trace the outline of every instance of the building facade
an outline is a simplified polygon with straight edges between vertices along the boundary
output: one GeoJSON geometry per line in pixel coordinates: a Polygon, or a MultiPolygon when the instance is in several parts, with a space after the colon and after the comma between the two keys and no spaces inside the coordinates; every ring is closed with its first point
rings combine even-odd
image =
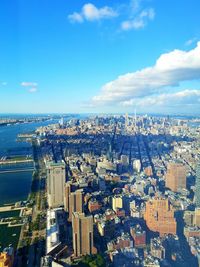
{"type": "Polygon", "coordinates": [[[151,200],[147,201],[144,216],[144,218],[148,227],[151,231],[157,232],[161,235],[159,236],[163,236],[166,234],[176,234],[176,226],[177,224],[174,215],[174,210],[172,206],[170,204],[168,199],[162,198],[156,198],[151,200]]]}
{"type": "Polygon", "coordinates": [[[73,238],[73,242],[74,256],[76,257],[80,257],[80,256],[93,254],[93,217],[91,216],[85,216],[85,214],[84,213],[74,212],[72,215],[72,220],[73,238]]]}
{"type": "Polygon", "coordinates": [[[46,164],[47,174],[47,188],[48,200],[48,204],[50,208],[56,208],[64,205],[64,187],[65,183],[66,175],[65,163],[63,162],[54,163],[56,162],[49,162],[46,164]]]}
{"type": "Polygon", "coordinates": [[[76,212],[83,213],[83,190],[80,189],[73,192],[69,195],[69,215],[68,220],[70,221],[72,220],[72,216],[73,212],[76,212]]]}
{"type": "Polygon", "coordinates": [[[169,163],[167,167],[166,182],[166,187],[171,189],[172,191],[176,192],[181,189],[186,189],[186,173],[187,175],[186,169],[184,165],[180,163],[176,163],[173,162],[169,163]]]}

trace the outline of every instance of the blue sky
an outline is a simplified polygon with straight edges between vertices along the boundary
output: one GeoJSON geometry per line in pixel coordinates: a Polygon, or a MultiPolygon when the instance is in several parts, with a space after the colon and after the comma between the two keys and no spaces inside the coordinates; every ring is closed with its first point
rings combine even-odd
{"type": "Polygon", "coordinates": [[[108,112],[133,112],[135,108],[140,112],[151,113],[199,113],[200,107],[200,42],[200,18],[199,14],[200,6],[200,0],[103,0],[99,1],[59,0],[0,0],[0,113],[45,113],[55,112],[59,113],[108,112]]]}

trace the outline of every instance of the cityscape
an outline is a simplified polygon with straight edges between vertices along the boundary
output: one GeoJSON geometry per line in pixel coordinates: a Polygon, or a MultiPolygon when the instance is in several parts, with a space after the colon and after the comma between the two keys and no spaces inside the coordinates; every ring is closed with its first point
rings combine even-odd
{"type": "MultiPolygon", "coordinates": [[[[1,226],[8,225],[7,229],[21,226],[18,234],[11,235],[8,243],[5,237],[0,236],[2,250],[0,258],[3,266],[59,266],[189,266],[199,266],[200,234],[200,166],[199,162],[200,146],[199,137],[200,131],[198,118],[176,118],[141,115],[133,114],[97,116],[93,115],[82,118],[70,118],[66,116],[58,118],[56,123],[39,126],[33,133],[19,134],[17,136],[19,144],[23,142],[29,143],[32,149],[32,155],[0,157],[1,173],[32,171],[31,190],[27,199],[0,207],[1,226]],[[17,238],[14,248],[10,245],[17,238]],[[4,248],[4,242],[9,246],[4,248]],[[7,167],[14,165],[12,169],[7,167]]],[[[47,122],[43,118],[41,123],[47,122]]],[[[54,120],[53,115],[49,120],[54,120]]],[[[8,123],[5,127],[11,127],[8,123]]]]}
{"type": "Polygon", "coordinates": [[[0,267],[187,267],[200,267],[200,29],[200,0],[126,0],[78,1],[66,0],[0,0],[0,7],[0,222],[0,267]]]}

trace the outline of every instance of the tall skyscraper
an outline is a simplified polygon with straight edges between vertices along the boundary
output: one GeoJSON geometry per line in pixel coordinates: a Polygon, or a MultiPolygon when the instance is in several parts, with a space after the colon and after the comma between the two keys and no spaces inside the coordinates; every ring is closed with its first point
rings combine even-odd
{"type": "Polygon", "coordinates": [[[72,215],[75,211],[76,212],[82,213],[83,211],[83,190],[79,189],[72,193],[70,193],[69,198],[69,221],[73,220],[72,219],[72,215]]]}
{"type": "Polygon", "coordinates": [[[85,216],[85,214],[84,213],[74,212],[72,215],[72,219],[73,239],[73,246],[75,258],[83,255],[89,255],[93,253],[93,217],[91,216],[85,216]]]}
{"type": "Polygon", "coordinates": [[[125,132],[127,132],[127,129],[129,125],[129,120],[128,113],[126,113],[125,116],[125,132]]]}
{"type": "Polygon", "coordinates": [[[195,203],[197,208],[200,208],[200,163],[199,161],[197,167],[196,172],[196,176],[195,191],[195,203]]]}
{"type": "Polygon", "coordinates": [[[136,130],[137,123],[137,119],[136,110],[135,108],[134,115],[135,128],[136,130]]]}
{"type": "Polygon", "coordinates": [[[147,201],[145,211],[144,218],[148,227],[151,231],[158,232],[162,237],[166,234],[176,234],[176,221],[174,215],[174,210],[172,206],[170,204],[168,199],[162,198],[154,198],[154,199],[147,201]]]}
{"type": "Polygon", "coordinates": [[[176,192],[181,189],[185,189],[186,187],[186,177],[187,171],[186,173],[186,168],[183,164],[179,163],[170,162],[167,167],[166,182],[166,187],[170,188],[172,191],[176,192]]]}
{"type": "Polygon", "coordinates": [[[48,200],[48,204],[50,208],[54,208],[59,207],[64,205],[64,189],[66,173],[65,167],[65,163],[63,162],[59,162],[57,163],[53,162],[49,162],[46,164],[47,174],[47,188],[48,200]]]}
{"type": "Polygon", "coordinates": [[[69,182],[65,183],[64,192],[64,205],[65,211],[69,212],[69,199],[71,192],[72,183],[71,181],[67,181],[69,182]]]}

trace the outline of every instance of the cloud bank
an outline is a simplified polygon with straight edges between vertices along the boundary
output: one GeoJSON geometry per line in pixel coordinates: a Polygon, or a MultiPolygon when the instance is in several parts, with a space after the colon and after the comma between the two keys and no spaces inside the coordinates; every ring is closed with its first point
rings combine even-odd
{"type": "Polygon", "coordinates": [[[200,90],[191,90],[187,89],[185,90],[173,93],[166,93],[158,95],[155,95],[143,98],[133,98],[129,100],[120,103],[121,105],[125,107],[134,106],[142,106],[140,107],[147,106],[162,106],[166,105],[169,107],[173,107],[181,105],[200,105],[200,90]]]}
{"type": "MultiPolygon", "coordinates": [[[[171,52],[163,54],[158,58],[154,66],[130,73],[125,74],[120,76],[115,80],[109,82],[103,86],[99,94],[93,97],[92,102],[94,106],[99,105],[121,104],[125,103],[125,106],[129,101],[133,103],[133,99],[138,99],[156,95],[160,95],[160,101],[167,95],[164,95],[166,87],[178,87],[181,82],[195,80],[200,79],[200,42],[198,42],[196,47],[189,51],[184,51],[176,49],[171,52]]],[[[194,96],[197,92],[194,90],[189,92],[193,94],[194,96]]],[[[169,94],[167,97],[170,98],[174,96],[169,94]]],[[[182,93],[189,93],[187,90],[182,93]]],[[[177,95],[173,95],[176,97],[177,95]]]]}

